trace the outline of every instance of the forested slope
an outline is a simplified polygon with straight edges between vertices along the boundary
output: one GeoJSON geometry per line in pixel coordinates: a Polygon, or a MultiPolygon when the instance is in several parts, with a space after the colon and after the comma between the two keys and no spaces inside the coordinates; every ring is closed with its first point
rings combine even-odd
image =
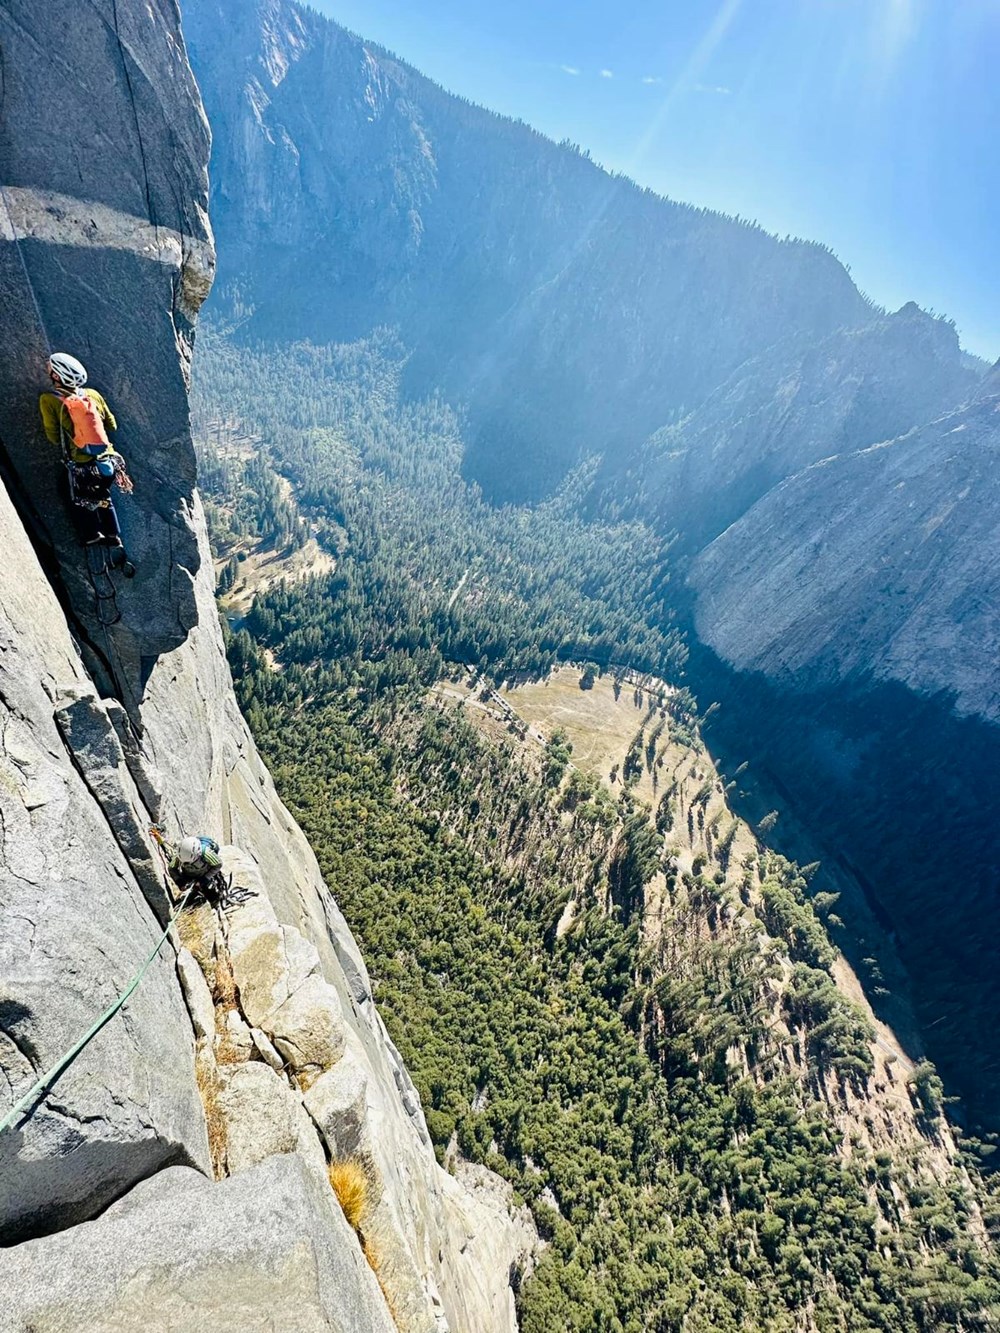
{"type": "MultiPolygon", "coordinates": [[[[291,479],[339,564],[322,575],[322,614],[279,592],[260,599],[253,621],[270,646],[283,639],[289,680],[319,655],[332,683],[353,683],[342,656],[363,647],[383,673],[427,680],[449,659],[510,673],[574,659],[624,663],[674,679],[687,660],[687,682],[705,703],[721,703],[708,740],[728,755],[753,756],[757,778],[781,812],[774,841],[796,820],[867,894],[867,914],[882,923],[871,949],[911,988],[929,1049],[970,1124],[993,1134],[1000,1087],[1000,1030],[989,1020],[998,1000],[989,944],[1000,927],[995,880],[996,764],[993,597],[999,520],[987,446],[994,433],[984,366],[962,352],[952,323],[908,304],[892,315],[874,308],[824,247],[771,237],[751,225],[659,198],[603,171],[582,153],[450,96],[393,56],[288,0],[256,0],[233,15],[217,0],[185,0],[185,23],[214,127],[213,204],[224,259],[216,309],[227,321],[234,359],[219,371],[236,396],[215,409],[220,419],[254,398],[253,427],[291,479]],[[379,415],[400,394],[392,426],[379,415]],[[888,965],[897,947],[909,976],[888,965]],[[497,506],[530,496],[535,508],[497,506]],[[685,650],[677,630],[698,627],[685,650]]],[[[872,992],[881,1013],[897,1000],[872,992]]]]}
{"type": "MultiPolygon", "coordinates": [[[[244,353],[216,334],[206,342],[196,406],[223,591],[240,577],[241,555],[261,541],[289,550],[316,533],[338,563],[334,573],[263,593],[229,643],[244,708],[367,951],[379,1005],[416,1079],[439,1154],[485,1162],[515,1183],[549,1245],[518,1294],[521,1328],[537,1333],[574,1328],[665,1329],[929,1329],[986,1326],[995,1281],[976,1183],[952,1157],[932,1066],[887,1073],[868,1018],[834,983],[835,952],[816,909],[831,910],[821,888],[738,828],[698,737],[689,694],[649,680],[628,758],[616,783],[579,768],[559,735],[535,752],[500,726],[471,726],[472,706],[457,706],[470,660],[493,672],[538,672],[600,643],[599,624],[640,627],[661,589],[642,582],[643,529],[587,530],[560,505],[492,511],[461,483],[457,427],[441,402],[402,402],[388,344],[244,353]],[[640,775],[659,785],[655,810],[638,798],[640,775]],[[313,390],[306,407],[294,407],[304,364],[313,390]],[[253,388],[265,376],[271,390],[263,412],[253,388]],[[294,480],[291,499],[272,475],[276,467],[294,480]]],[[[684,659],[674,636],[654,633],[651,620],[635,641],[620,645],[675,680],[684,659]]]]}

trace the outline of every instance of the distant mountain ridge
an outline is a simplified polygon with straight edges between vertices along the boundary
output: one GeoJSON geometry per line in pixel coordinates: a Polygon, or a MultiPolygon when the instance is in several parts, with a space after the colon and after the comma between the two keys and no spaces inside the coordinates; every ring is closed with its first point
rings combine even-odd
{"type": "Polygon", "coordinates": [[[471,431],[467,468],[497,500],[544,495],[583,456],[637,450],[649,435],[702,403],[748,359],[783,341],[804,349],[841,328],[862,326],[880,317],[832,254],[817,243],[778,240],[752,225],[658,197],[531,130],[452,96],[394,57],[288,0],[257,0],[234,15],[218,0],[186,0],[185,30],[214,131],[212,205],[222,263],[218,292],[246,319],[245,330],[258,338],[308,336],[320,341],[358,336],[379,324],[395,324],[413,353],[409,375],[416,390],[438,389],[468,405],[471,431]]]}
{"type": "MultiPolygon", "coordinates": [[[[832,254],[814,243],[780,241],[752,226],[659,198],[529,129],[450,95],[398,59],[290,0],[254,0],[232,15],[222,0],[185,0],[185,30],[213,128],[213,217],[222,258],[218,291],[244,336],[280,342],[302,336],[325,342],[365,335],[379,325],[395,325],[410,354],[406,377],[414,393],[440,392],[467,410],[465,471],[496,501],[540,498],[585,457],[601,459],[587,502],[591,510],[636,512],[662,531],[678,530],[692,554],[743,517],[773,488],[816,462],[899,437],[958,408],[973,396],[986,368],[962,353],[953,324],[909,304],[890,316],[870,305],[832,254]]],[[[747,592],[761,634],[767,633],[768,607],[747,592]]]]}
{"type": "Polygon", "coordinates": [[[747,361],[688,418],[651,436],[633,458],[617,464],[618,486],[633,497],[639,510],[661,528],[678,530],[688,550],[696,551],[748,511],[773,486],[815,462],[895,438],[955,407],[973,395],[982,379],[983,364],[964,365],[955,329],[948,321],[930,316],[911,302],[900,310],[857,328],[839,330],[804,349],[800,340],[788,340],[747,361]],[[622,470],[632,478],[622,486],[622,470]]]}

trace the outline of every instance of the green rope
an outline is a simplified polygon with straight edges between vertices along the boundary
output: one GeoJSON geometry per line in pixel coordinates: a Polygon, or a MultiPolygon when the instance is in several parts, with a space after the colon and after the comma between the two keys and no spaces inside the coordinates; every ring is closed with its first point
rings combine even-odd
{"type": "Polygon", "coordinates": [[[19,1116],[22,1110],[48,1089],[65,1069],[114,1015],[120,1010],[138,986],[166,940],[171,927],[183,909],[197,883],[193,883],[187,890],[169,920],[159,940],[127,987],[85,1033],[28,1091],[13,1107],[0,1122],[0,1134],[10,1127],[19,1116]]]}

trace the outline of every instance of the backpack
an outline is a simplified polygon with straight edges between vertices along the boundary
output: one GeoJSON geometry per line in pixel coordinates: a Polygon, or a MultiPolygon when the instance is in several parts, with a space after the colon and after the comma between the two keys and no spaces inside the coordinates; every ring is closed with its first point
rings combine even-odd
{"type": "Polygon", "coordinates": [[[96,456],[111,447],[97,404],[88,394],[76,393],[61,399],[60,426],[62,426],[62,407],[68,412],[72,425],[72,444],[75,449],[96,456]]]}

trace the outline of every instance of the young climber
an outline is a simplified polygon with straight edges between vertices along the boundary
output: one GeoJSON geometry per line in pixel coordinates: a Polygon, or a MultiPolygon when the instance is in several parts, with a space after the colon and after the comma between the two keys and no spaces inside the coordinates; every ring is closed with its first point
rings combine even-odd
{"type": "Polygon", "coordinates": [[[103,545],[109,548],[111,564],[130,577],[136,572],[125,551],[117,516],[111,497],[111,487],[114,482],[127,494],[133,489],[123,458],[111,445],[107,431],[117,429],[115,417],[101,394],[93,388],[83,388],[87,380],[86,368],[68,353],[56,352],[49,359],[47,369],[54,391],[40,394],[39,405],[44,431],[49,441],[62,449],[67,468],[71,502],[81,538],[85,545],[103,545]]]}
{"type": "Polygon", "coordinates": [[[195,887],[196,896],[201,896],[204,900],[225,910],[239,905],[253,895],[252,891],[232,884],[232,877],[227,878],[223,875],[219,843],[207,835],[191,835],[184,837],[175,845],[168,842],[160,826],[153,826],[149,832],[163,852],[169,874],[177,888],[183,890],[195,887]]]}
{"type": "Polygon", "coordinates": [[[221,870],[220,845],[209,836],[186,836],[175,846],[168,842],[159,828],[155,826],[151,831],[152,836],[163,850],[166,857],[168,871],[178,887],[186,887],[194,882],[203,881],[207,882],[221,870]]]}

